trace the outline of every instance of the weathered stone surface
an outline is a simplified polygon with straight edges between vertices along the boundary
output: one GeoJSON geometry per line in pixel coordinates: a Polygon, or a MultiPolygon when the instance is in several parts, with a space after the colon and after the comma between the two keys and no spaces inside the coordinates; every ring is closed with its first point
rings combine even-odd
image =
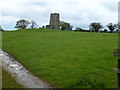
{"type": "Polygon", "coordinates": [[[60,22],[59,17],[59,13],[51,13],[50,18],[50,27],[51,29],[55,29],[59,30],[60,28],[60,22]]]}

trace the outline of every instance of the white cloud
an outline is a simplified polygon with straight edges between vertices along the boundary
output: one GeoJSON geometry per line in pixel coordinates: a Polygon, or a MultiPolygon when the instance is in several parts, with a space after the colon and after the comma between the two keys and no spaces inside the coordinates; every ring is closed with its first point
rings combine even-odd
{"type": "Polygon", "coordinates": [[[5,27],[2,27],[6,29],[11,28],[9,29],[14,28],[14,25],[18,19],[22,19],[35,20],[40,26],[49,23],[49,17],[51,12],[56,12],[60,13],[60,16],[62,21],[66,21],[70,23],[76,27],[80,26],[84,28],[87,28],[91,22],[96,21],[100,22],[105,25],[110,22],[118,23],[117,22],[117,18],[118,20],[117,13],[117,6],[118,0],[1,0],[0,3],[0,11],[1,16],[0,20],[2,24],[1,25],[5,27]]]}

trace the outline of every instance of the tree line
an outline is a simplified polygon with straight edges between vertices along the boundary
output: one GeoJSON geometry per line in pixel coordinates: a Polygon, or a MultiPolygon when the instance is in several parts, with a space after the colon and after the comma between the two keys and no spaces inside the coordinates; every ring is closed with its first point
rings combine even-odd
{"type": "MultiPolygon", "coordinates": [[[[32,28],[33,29],[34,28],[38,28],[38,26],[35,21],[31,20],[33,21],[27,21],[29,20],[21,19],[23,20],[18,20],[16,23],[15,28],[21,29],[32,28]]],[[[100,24],[102,23],[96,22],[92,22],[94,23],[90,23],[89,28],[89,30],[87,30],[77,27],[74,31],[89,32],[99,32],[103,27],[104,26],[100,24]]],[[[105,26],[108,28],[111,33],[115,32],[113,31],[116,30],[116,32],[119,32],[119,29],[118,29],[120,26],[120,25],[111,23],[107,23],[109,24],[105,26]]],[[[61,30],[72,30],[73,26],[71,25],[69,25],[71,24],[63,21],[61,21],[60,24],[61,30]]],[[[103,30],[103,31],[100,32],[107,32],[108,30],[106,29],[103,30]]],[[[0,25],[0,30],[3,30],[1,26],[0,25]]],[[[42,28],[46,28],[44,25],[42,28]]]]}
{"type": "MultiPolygon", "coordinates": [[[[18,29],[26,29],[28,27],[28,28],[32,28],[33,29],[33,28],[37,28],[38,26],[35,21],[30,21],[30,22],[28,20],[24,20],[24,19],[20,20],[16,22],[15,28],[18,28],[18,29]]],[[[72,30],[73,27],[72,25],[70,25],[70,23],[67,23],[67,22],[62,21],[60,23],[61,30],[72,30]]],[[[49,25],[43,26],[41,28],[48,28],[49,27],[49,25]]],[[[40,27],[39,28],[40,28],[40,27]]]]}
{"type": "MultiPolygon", "coordinates": [[[[102,28],[104,27],[99,23],[97,22],[93,22],[95,23],[91,23],[89,27],[90,27],[90,31],[95,32],[97,32],[102,28]]],[[[106,25],[108,29],[109,29],[112,34],[113,32],[118,26],[119,25],[116,25],[118,24],[108,23],[108,25],[106,25]]],[[[107,29],[104,29],[104,32],[107,32],[107,29]]]]}
{"type": "Polygon", "coordinates": [[[18,29],[26,29],[29,26],[29,28],[32,28],[33,29],[33,28],[37,28],[38,25],[36,23],[35,21],[32,20],[32,21],[24,20],[24,19],[20,20],[16,22],[15,28],[18,28],[18,29]],[[30,25],[30,26],[29,25],[30,25]]]}
{"type": "MultiPolygon", "coordinates": [[[[21,29],[25,29],[29,26],[27,25],[30,25],[30,28],[36,28],[37,26],[36,22],[34,21],[29,22],[29,21],[23,19],[18,21],[17,22],[15,28],[21,29]]],[[[103,26],[104,25],[102,25],[98,22],[92,22],[94,23],[90,23],[89,28],[89,30],[85,30],[81,28],[76,28],[75,31],[89,32],[99,32],[101,28],[102,30],[103,26]]],[[[72,30],[73,26],[71,25],[69,25],[71,24],[63,21],[60,22],[61,30],[72,30]]],[[[108,23],[108,25],[106,25],[108,29],[109,29],[112,34],[114,30],[118,28],[118,24],[108,23]]],[[[101,31],[102,32],[107,32],[107,29],[103,29],[105,30],[101,31]]],[[[44,28],[45,28],[45,26],[41,27],[44,28]]]]}
{"type": "MultiPolygon", "coordinates": [[[[89,28],[89,30],[85,30],[80,28],[76,28],[75,32],[76,31],[87,32],[108,32],[108,30],[107,29],[101,30],[104,28],[103,25],[102,25],[98,22],[92,22],[94,23],[90,23],[89,28]]],[[[119,28],[119,25],[117,24],[109,23],[105,26],[109,29],[110,33],[111,33],[115,32],[113,31],[120,32],[118,28],[119,28]]]]}

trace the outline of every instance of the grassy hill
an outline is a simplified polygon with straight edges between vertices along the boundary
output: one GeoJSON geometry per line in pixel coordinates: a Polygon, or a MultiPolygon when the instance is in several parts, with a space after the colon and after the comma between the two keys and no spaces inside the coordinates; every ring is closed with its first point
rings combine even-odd
{"type": "Polygon", "coordinates": [[[117,64],[117,62],[116,58],[112,57],[113,49],[115,47],[117,47],[117,34],[111,33],[102,33],[82,32],[64,31],[56,30],[52,30],[42,29],[32,30],[28,29],[30,30],[23,30],[13,31],[3,32],[3,50],[7,51],[9,53],[13,56],[20,62],[28,69],[37,76],[41,78],[55,87],[61,87],[65,88],[65,87],[69,88],[70,87],[74,88],[105,87],[111,88],[115,87],[116,81],[116,74],[113,70],[113,68],[115,68],[117,64]]]}

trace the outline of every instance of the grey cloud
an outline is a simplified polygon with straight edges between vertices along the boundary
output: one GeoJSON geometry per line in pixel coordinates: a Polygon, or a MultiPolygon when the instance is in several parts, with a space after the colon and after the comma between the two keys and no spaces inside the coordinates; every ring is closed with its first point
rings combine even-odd
{"type": "MultiPolygon", "coordinates": [[[[0,6],[1,15],[5,17],[6,16],[14,17],[15,18],[11,18],[11,22],[10,22],[6,24],[1,24],[6,28],[13,28],[14,25],[16,21],[14,20],[21,19],[35,20],[38,24],[40,26],[46,24],[50,23],[49,22],[50,13],[52,12],[56,12],[60,13],[60,18],[62,21],[66,21],[70,23],[76,27],[81,26],[79,27],[88,28],[90,23],[94,21],[98,21],[102,23],[102,24],[106,24],[111,21],[112,22],[116,22],[117,20],[117,9],[115,5],[117,4],[116,1],[113,3],[106,1],[106,2],[98,0],[99,1],[94,2],[94,0],[88,1],[86,0],[82,1],[82,0],[78,2],[75,0],[68,1],[62,0],[58,2],[38,2],[31,0],[30,1],[28,0],[27,2],[21,1],[20,5],[16,0],[16,4],[14,5],[10,4],[10,5],[8,4],[6,8],[0,6]],[[16,18],[18,19],[13,19],[16,18]]],[[[8,22],[9,21],[3,20],[4,22],[8,22]]],[[[7,17],[6,19],[8,19],[7,17]]]]}
{"type": "Polygon", "coordinates": [[[32,5],[43,6],[43,7],[48,5],[48,3],[46,2],[34,2],[36,1],[27,3],[27,5],[32,5]]]}
{"type": "Polygon", "coordinates": [[[114,12],[118,12],[118,3],[116,2],[104,2],[106,3],[101,3],[100,5],[108,9],[109,11],[114,12]]]}

